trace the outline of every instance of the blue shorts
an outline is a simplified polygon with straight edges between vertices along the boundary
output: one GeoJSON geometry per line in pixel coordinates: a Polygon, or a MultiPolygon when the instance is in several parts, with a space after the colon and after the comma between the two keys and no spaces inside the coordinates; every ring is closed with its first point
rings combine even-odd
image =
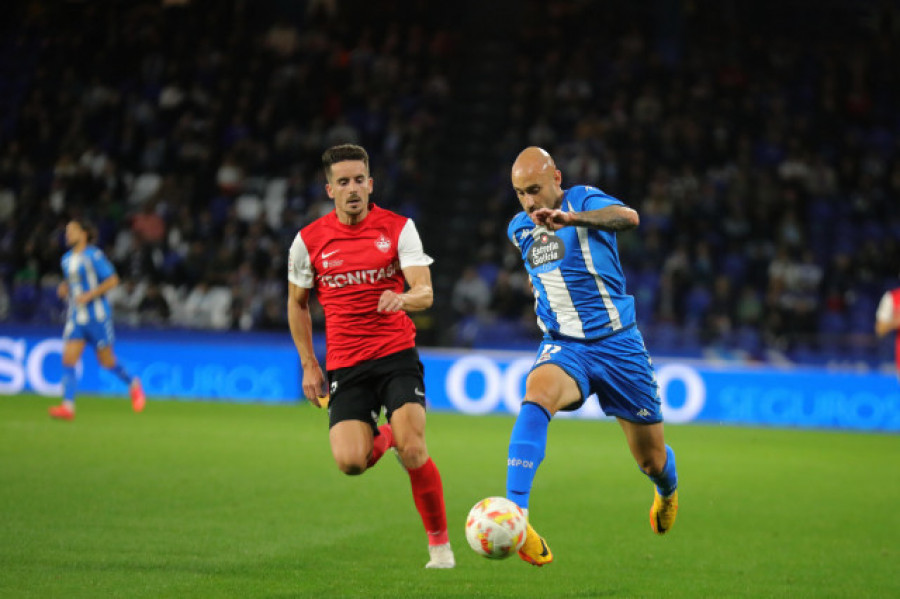
{"type": "Polygon", "coordinates": [[[532,369],[545,364],[553,364],[564,370],[577,384],[581,392],[581,400],[564,407],[563,412],[579,409],[588,396],[595,393],[605,414],[636,423],[651,424],[662,421],[661,403],[657,381],[650,357],[645,347],[642,336],[635,326],[598,340],[586,341],[570,339],[545,339],[539,347],[538,354],[532,369]]]}
{"type": "Polygon", "coordinates": [[[64,341],[83,339],[87,343],[93,345],[97,350],[112,346],[114,339],[114,330],[112,321],[108,319],[103,321],[91,321],[85,324],[77,324],[72,320],[68,320],[64,328],[63,337],[64,341]]]}

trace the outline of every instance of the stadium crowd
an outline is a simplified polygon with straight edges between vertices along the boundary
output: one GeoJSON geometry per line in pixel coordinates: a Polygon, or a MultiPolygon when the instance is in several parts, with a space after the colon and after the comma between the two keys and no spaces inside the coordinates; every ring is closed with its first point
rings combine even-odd
{"type": "Polygon", "coordinates": [[[407,18],[365,27],[369,12],[361,11],[351,23],[336,19],[333,3],[309,3],[289,21],[281,14],[258,14],[264,4],[208,3],[201,7],[142,2],[123,8],[109,27],[108,5],[90,3],[66,8],[35,2],[1,51],[5,119],[0,138],[0,320],[60,322],[62,306],[55,296],[66,216],[81,215],[97,224],[97,243],[113,261],[124,284],[110,294],[117,320],[127,325],[231,329],[285,329],[286,252],[298,228],[332,208],[325,193],[320,158],[323,148],[342,142],[362,143],[369,149],[381,203],[402,211],[409,199],[422,196],[418,166],[434,149],[434,134],[450,90],[443,68],[452,51],[447,37],[410,11],[407,18]]]}
{"type": "MultiPolygon", "coordinates": [[[[801,356],[804,351],[871,352],[875,302],[900,273],[900,73],[897,69],[899,13],[887,3],[828,1],[829,10],[805,11],[767,2],[751,6],[698,2],[653,18],[626,3],[526,2],[514,38],[513,84],[499,100],[508,106],[505,130],[479,142],[491,146],[497,171],[481,182],[476,208],[486,207],[473,252],[448,297],[435,297],[456,317],[444,342],[471,343],[498,324],[535,334],[529,286],[505,231],[516,205],[509,183],[509,166],[521,147],[540,144],[556,156],[566,184],[594,184],[640,211],[641,229],[618,238],[628,281],[650,346],[740,348],[759,357],[768,347],[801,356]]],[[[274,3],[135,3],[117,6],[32,2],[13,17],[0,51],[0,321],[60,323],[62,306],[55,296],[67,214],[83,215],[97,224],[97,242],[114,262],[123,283],[111,296],[117,320],[126,325],[285,331],[285,261],[290,240],[301,226],[331,209],[318,163],[323,148],[338,142],[359,142],[371,152],[377,202],[411,216],[428,211],[428,165],[442,159],[440,136],[454,100],[454,62],[462,41],[452,22],[430,16],[428,2],[411,2],[399,11],[393,2],[306,2],[287,9],[274,3]]],[[[426,251],[440,251],[425,238],[426,251]]]]}
{"type": "MultiPolygon", "coordinates": [[[[883,3],[830,2],[816,11],[776,4],[699,3],[682,13],[654,15],[659,20],[670,19],[655,37],[651,27],[630,27],[629,9],[600,3],[530,3],[531,13],[521,30],[513,85],[508,97],[510,120],[496,150],[498,172],[486,182],[487,198],[509,196],[509,166],[520,148],[537,144],[554,154],[566,185],[593,184],[637,209],[641,215],[640,233],[619,235],[620,252],[648,344],[678,349],[737,348],[759,358],[771,350],[803,360],[816,353],[853,359],[877,352],[872,333],[874,308],[884,290],[896,285],[900,264],[900,75],[897,69],[900,10],[883,3]]],[[[528,287],[503,226],[485,228],[470,263],[482,264],[461,276],[453,299],[458,314],[518,313],[532,321],[528,287]]],[[[654,3],[655,10],[674,3],[654,3]]]]}

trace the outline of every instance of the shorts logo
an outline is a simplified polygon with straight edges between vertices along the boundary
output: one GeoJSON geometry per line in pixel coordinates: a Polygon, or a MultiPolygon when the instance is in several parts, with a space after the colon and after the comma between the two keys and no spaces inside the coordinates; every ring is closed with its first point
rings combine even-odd
{"type": "Polygon", "coordinates": [[[417,386],[414,390],[414,393],[418,396],[424,397],[425,395],[417,386]]]}
{"type": "Polygon", "coordinates": [[[330,385],[330,392],[332,395],[336,392],[338,385],[338,381],[333,381],[330,385]]]}
{"type": "Polygon", "coordinates": [[[561,346],[553,344],[544,345],[541,353],[536,360],[534,364],[540,364],[544,362],[548,361],[553,358],[553,354],[557,353],[562,350],[561,346]]]}
{"type": "Polygon", "coordinates": [[[643,408],[637,412],[635,416],[642,417],[647,417],[651,416],[651,413],[645,408],[643,408]]]}
{"type": "Polygon", "coordinates": [[[391,250],[392,245],[391,241],[382,233],[375,242],[375,247],[383,253],[387,253],[391,250]]]}

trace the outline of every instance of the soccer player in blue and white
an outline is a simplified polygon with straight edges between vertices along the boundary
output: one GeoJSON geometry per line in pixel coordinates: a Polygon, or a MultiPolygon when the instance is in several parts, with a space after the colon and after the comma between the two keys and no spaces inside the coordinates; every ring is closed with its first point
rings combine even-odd
{"type": "MultiPolygon", "coordinates": [[[[534,477],[545,453],[549,421],[559,411],[577,410],[589,395],[595,393],[605,414],[616,417],[623,430],[630,449],[639,466],[655,485],[654,501],[649,514],[652,531],[664,535],[674,524],[678,506],[676,465],[673,450],[665,444],[658,387],[649,356],[636,324],[633,298],[626,294],[625,281],[617,250],[616,233],[636,228],[640,221],[637,212],[595,187],[577,186],[563,191],[561,174],[550,155],[541,148],[529,147],[521,152],[512,167],[511,182],[523,209],[510,222],[507,235],[520,251],[533,287],[538,324],[545,335],[527,380],[525,396],[511,435],[508,457],[507,496],[527,512],[534,477]]],[[[540,567],[554,559],[545,541],[529,524],[525,543],[519,553],[521,559],[540,567]]]]}
{"type": "Polygon", "coordinates": [[[71,249],[63,255],[61,263],[64,280],[59,286],[57,291],[60,298],[68,300],[68,310],[63,336],[64,342],[62,358],[63,372],[62,380],[63,398],[61,405],[49,407],[50,417],[63,420],[74,420],[75,411],[76,366],[88,342],[94,347],[99,363],[129,386],[133,410],[140,413],[145,407],[145,397],[139,378],[131,376],[117,360],[113,352],[114,333],[111,307],[105,295],[120,283],[112,265],[100,249],[90,244],[91,238],[91,229],[83,220],[73,219],[67,224],[65,232],[67,244],[71,249]]]}

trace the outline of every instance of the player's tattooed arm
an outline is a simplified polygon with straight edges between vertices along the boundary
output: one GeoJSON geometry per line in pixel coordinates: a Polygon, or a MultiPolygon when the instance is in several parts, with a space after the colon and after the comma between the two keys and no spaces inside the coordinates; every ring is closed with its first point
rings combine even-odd
{"type": "Polygon", "coordinates": [[[570,213],[570,225],[600,229],[613,232],[626,231],[635,228],[639,225],[639,217],[636,211],[624,205],[612,205],[601,209],[575,213],[570,213]]]}
{"type": "Polygon", "coordinates": [[[601,209],[581,212],[566,212],[558,209],[542,208],[536,210],[531,213],[531,218],[538,226],[545,226],[549,231],[554,231],[566,226],[578,226],[605,230],[614,232],[629,230],[638,226],[639,220],[637,212],[625,205],[613,205],[601,209]]]}

